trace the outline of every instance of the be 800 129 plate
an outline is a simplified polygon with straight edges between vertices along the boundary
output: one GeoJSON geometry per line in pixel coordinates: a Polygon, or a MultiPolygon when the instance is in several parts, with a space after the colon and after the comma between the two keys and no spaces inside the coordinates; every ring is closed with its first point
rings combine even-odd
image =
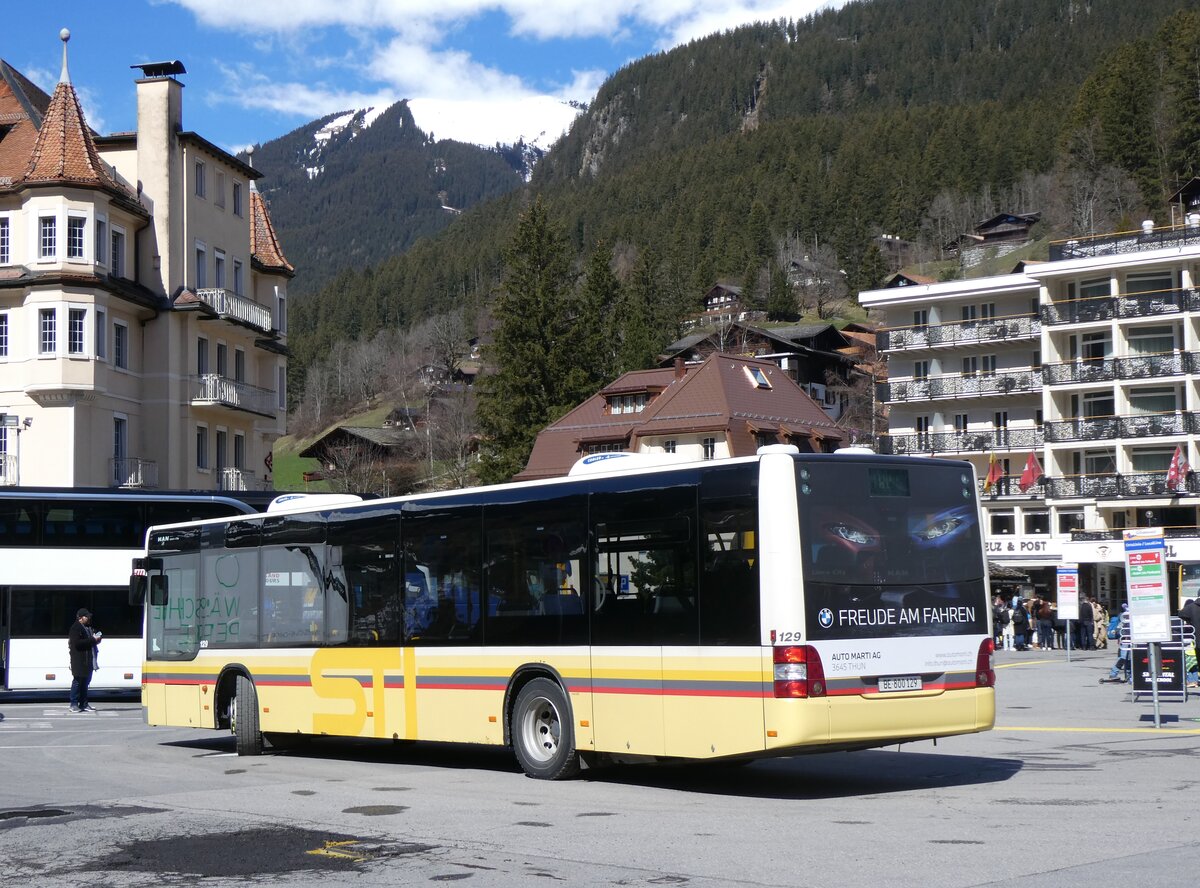
{"type": "Polygon", "coordinates": [[[919,676],[902,676],[898,677],[883,677],[878,680],[878,688],[880,692],[889,692],[922,690],[923,686],[922,678],[919,676]]]}

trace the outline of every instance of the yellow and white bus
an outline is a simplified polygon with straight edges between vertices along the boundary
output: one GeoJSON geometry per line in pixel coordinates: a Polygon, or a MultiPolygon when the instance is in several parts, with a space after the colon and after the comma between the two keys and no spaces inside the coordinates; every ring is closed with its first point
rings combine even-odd
{"type": "Polygon", "coordinates": [[[148,593],[143,701],[149,724],[232,730],[240,755],[318,735],[510,745],[529,776],[556,779],[605,760],[742,758],[865,748],[991,729],[995,720],[990,609],[973,469],[963,462],[857,453],[802,454],[792,446],[773,445],[748,458],[640,468],[632,454],[590,456],[567,478],[304,509],[150,529],[146,557],[136,560],[131,594],[148,593]]]}

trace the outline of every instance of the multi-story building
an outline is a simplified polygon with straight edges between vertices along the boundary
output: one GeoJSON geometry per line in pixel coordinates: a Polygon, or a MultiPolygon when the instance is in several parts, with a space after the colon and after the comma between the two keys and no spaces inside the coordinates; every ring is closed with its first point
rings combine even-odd
{"type": "Polygon", "coordinates": [[[101,137],[88,128],[68,74],[64,33],[63,73],[52,97],[0,60],[0,415],[0,483],[60,486],[125,486],[202,489],[250,489],[270,486],[271,444],[285,431],[286,291],[294,271],[281,252],[263,201],[254,189],[255,169],[182,126],[182,64],[144,65],[137,81],[137,130],[101,137]]]}
{"type": "Polygon", "coordinates": [[[1036,586],[1054,596],[1057,564],[1080,563],[1082,590],[1112,604],[1124,595],[1122,531],[1133,527],[1165,527],[1170,562],[1200,561],[1195,477],[1185,470],[1198,460],[1200,382],[1200,214],[1188,214],[1184,225],[1160,227],[1149,221],[1138,231],[1052,243],[1049,261],[1024,263],[1010,275],[893,287],[861,293],[861,304],[887,316],[877,343],[888,365],[888,381],[879,390],[890,411],[889,432],[879,443],[883,452],[945,456],[972,461],[981,480],[988,558],[1027,571],[1036,586]]]}

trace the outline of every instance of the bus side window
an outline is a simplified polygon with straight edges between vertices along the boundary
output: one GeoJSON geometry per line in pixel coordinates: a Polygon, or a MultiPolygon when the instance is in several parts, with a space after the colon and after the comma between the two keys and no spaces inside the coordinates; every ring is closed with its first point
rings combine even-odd
{"type": "Polygon", "coordinates": [[[403,613],[403,636],[406,644],[423,645],[477,644],[482,642],[482,593],[480,579],[482,540],[481,514],[479,506],[457,507],[407,503],[400,522],[404,554],[403,613]]]}
{"type": "Polygon", "coordinates": [[[327,643],[364,646],[397,644],[400,640],[401,614],[400,606],[399,533],[398,516],[330,512],[327,521],[328,563],[326,578],[327,643]]]}
{"type": "Polygon", "coordinates": [[[757,507],[753,495],[703,503],[701,510],[705,548],[702,554],[702,568],[700,588],[701,644],[758,644],[760,636],[760,613],[756,542],[757,507]]]}

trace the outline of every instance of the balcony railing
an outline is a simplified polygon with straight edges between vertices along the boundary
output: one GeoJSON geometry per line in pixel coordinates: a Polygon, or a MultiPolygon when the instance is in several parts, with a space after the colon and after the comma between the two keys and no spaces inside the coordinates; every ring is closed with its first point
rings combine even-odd
{"type": "Polygon", "coordinates": [[[275,416],[277,408],[276,392],[226,378],[216,374],[205,374],[191,378],[192,387],[191,402],[194,406],[209,405],[219,405],[267,416],[275,416]]]}
{"type": "Polygon", "coordinates": [[[0,486],[14,486],[18,484],[19,468],[19,464],[15,454],[0,453],[0,486]]]}
{"type": "Polygon", "coordinates": [[[1117,379],[1128,380],[1175,376],[1197,372],[1198,361],[1195,352],[1127,356],[1102,359],[1089,359],[1043,365],[1043,380],[1048,385],[1071,384],[1095,382],[1110,382],[1117,379]]]}
{"type": "Polygon", "coordinates": [[[1029,339],[1036,339],[1041,333],[1041,319],[1035,315],[1018,315],[984,320],[949,322],[933,325],[907,327],[880,331],[878,335],[879,350],[915,349],[963,343],[975,343],[1029,339]]]}
{"type": "Polygon", "coordinates": [[[1088,475],[1072,475],[1046,479],[1047,497],[1054,498],[1091,497],[1096,498],[1136,497],[1160,496],[1171,497],[1198,493],[1197,479],[1193,474],[1187,478],[1181,489],[1172,490],[1167,488],[1166,471],[1123,474],[1115,473],[1088,475]]]}
{"type": "Polygon", "coordinates": [[[225,491],[235,491],[264,490],[269,489],[267,482],[257,477],[253,473],[243,469],[231,467],[218,468],[218,479],[219,489],[225,491]]]}
{"type": "Polygon", "coordinates": [[[1042,370],[1044,383],[1051,385],[1073,383],[1112,381],[1116,378],[1117,365],[1115,360],[1097,359],[1045,364],[1042,370]]]}
{"type": "Polygon", "coordinates": [[[206,305],[213,309],[220,317],[246,325],[268,333],[272,332],[271,310],[254,301],[235,294],[224,288],[201,288],[196,291],[197,297],[206,305]]]}
{"type": "Polygon", "coordinates": [[[1079,418],[1045,423],[1047,443],[1058,443],[1076,441],[1110,440],[1116,438],[1156,437],[1188,434],[1200,427],[1200,421],[1194,413],[1173,412],[1169,413],[1079,418]]]}
{"type": "Polygon", "coordinates": [[[880,399],[885,402],[896,402],[972,396],[1003,395],[1037,391],[1042,388],[1041,373],[1030,370],[1016,370],[993,374],[948,374],[920,379],[887,383],[880,385],[880,399]]]}
{"type": "Polygon", "coordinates": [[[892,455],[929,453],[934,454],[968,452],[989,452],[995,450],[1028,450],[1043,445],[1042,429],[1034,428],[1007,430],[1003,429],[977,432],[960,432],[956,431],[923,433],[904,435],[882,435],[879,440],[880,453],[892,455]]]}
{"type": "Polygon", "coordinates": [[[1042,320],[1049,325],[1080,323],[1175,314],[1200,309],[1200,297],[1194,289],[1175,289],[1143,293],[1103,296],[1055,303],[1041,307],[1042,320]]]}
{"type": "Polygon", "coordinates": [[[158,470],[156,461],[133,457],[109,459],[110,477],[112,485],[116,487],[135,488],[156,488],[158,484],[158,470]]]}
{"type": "Polygon", "coordinates": [[[1049,245],[1049,261],[1116,255],[1182,246],[1190,244],[1200,244],[1200,226],[1175,226],[1154,229],[1150,231],[1119,232],[1105,235],[1054,242],[1049,245]]]}

